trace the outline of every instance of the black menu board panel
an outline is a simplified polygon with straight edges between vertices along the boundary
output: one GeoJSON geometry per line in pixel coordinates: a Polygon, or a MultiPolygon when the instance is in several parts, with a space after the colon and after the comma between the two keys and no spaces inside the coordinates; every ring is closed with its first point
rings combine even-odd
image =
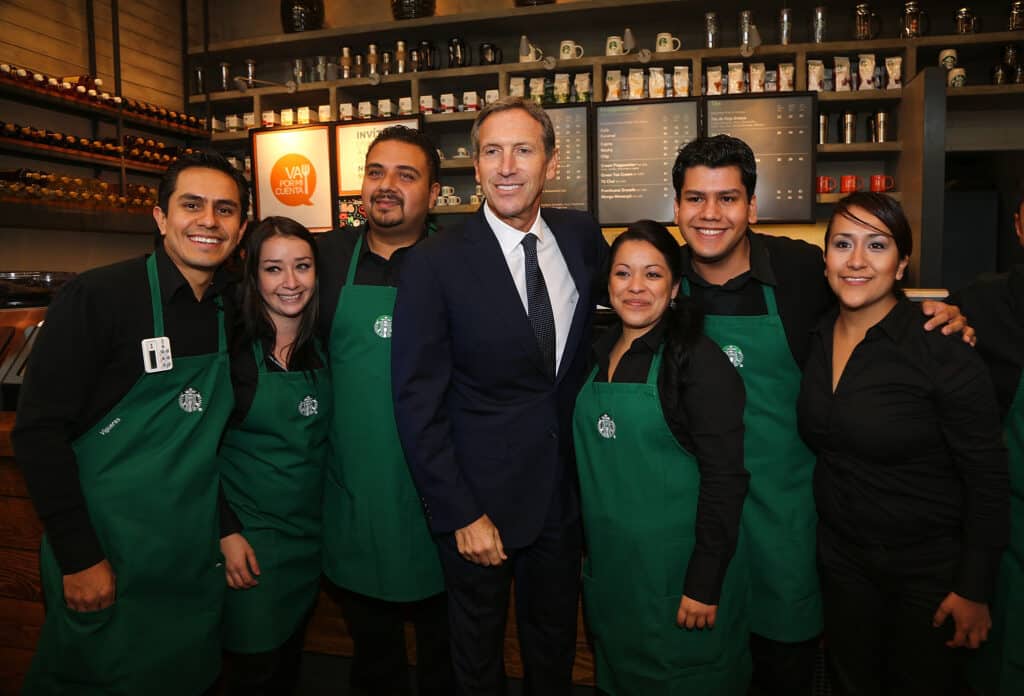
{"type": "Polygon", "coordinates": [[[563,106],[550,106],[544,107],[554,126],[556,144],[558,151],[558,169],[554,179],[546,182],[541,200],[544,207],[565,208],[586,211],[590,211],[589,178],[590,151],[589,144],[589,107],[585,104],[563,106]]]}
{"type": "Polygon", "coordinates": [[[813,94],[795,95],[755,95],[706,100],[706,126],[708,135],[728,134],[743,140],[753,149],[757,163],[758,177],[756,189],[758,222],[814,222],[815,189],[814,184],[816,146],[815,127],[816,102],[813,94]]]}
{"type": "Polygon", "coordinates": [[[679,148],[699,136],[698,106],[696,100],[659,100],[654,101],[605,103],[595,106],[597,164],[595,193],[596,215],[600,224],[613,226],[626,225],[640,219],[651,219],[666,223],[672,223],[674,192],[671,179],[671,170],[679,148]]]}

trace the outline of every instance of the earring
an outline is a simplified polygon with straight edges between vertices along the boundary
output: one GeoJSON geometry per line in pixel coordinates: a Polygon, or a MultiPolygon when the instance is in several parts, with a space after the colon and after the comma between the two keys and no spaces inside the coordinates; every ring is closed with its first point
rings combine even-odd
{"type": "Polygon", "coordinates": [[[672,297],[669,304],[669,308],[673,310],[676,308],[676,299],[672,297]]]}

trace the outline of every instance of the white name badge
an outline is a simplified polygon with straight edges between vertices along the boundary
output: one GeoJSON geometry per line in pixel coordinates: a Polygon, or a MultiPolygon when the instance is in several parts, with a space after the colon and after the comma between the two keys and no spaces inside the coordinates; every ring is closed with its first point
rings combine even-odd
{"type": "Polygon", "coordinates": [[[165,337],[150,338],[143,339],[141,343],[142,349],[142,354],[145,372],[149,374],[168,371],[173,368],[173,362],[169,338],[165,337]]]}

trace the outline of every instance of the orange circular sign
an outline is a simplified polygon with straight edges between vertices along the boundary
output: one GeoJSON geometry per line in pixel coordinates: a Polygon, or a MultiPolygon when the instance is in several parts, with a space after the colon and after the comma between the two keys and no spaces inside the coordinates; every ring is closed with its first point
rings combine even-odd
{"type": "Polygon", "coordinates": [[[312,205],[310,198],[315,190],[317,176],[316,171],[310,160],[300,154],[286,154],[278,159],[271,169],[270,180],[272,190],[275,196],[282,204],[290,206],[312,205]]]}

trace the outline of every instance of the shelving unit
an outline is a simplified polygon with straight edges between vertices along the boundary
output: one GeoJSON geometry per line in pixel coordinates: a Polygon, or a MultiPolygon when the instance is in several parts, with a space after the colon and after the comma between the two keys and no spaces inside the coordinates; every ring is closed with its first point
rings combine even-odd
{"type": "Polygon", "coordinates": [[[150,211],[120,210],[95,210],[28,203],[16,203],[0,200],[0,216],[5,226],[38,229],[67,230],[83,232],[116,233],[138,235],[150,235],[155,225],[150,211]]]}
{"type": "Polygon", "coordinates": [[[0,151],[4,151],[47,160],[89,165],[95,167],[144,173],[162,173],[166,168],[165,166],[129,160],[125,158],[76,151],[72,149],[0,136],[0,151]]]}

